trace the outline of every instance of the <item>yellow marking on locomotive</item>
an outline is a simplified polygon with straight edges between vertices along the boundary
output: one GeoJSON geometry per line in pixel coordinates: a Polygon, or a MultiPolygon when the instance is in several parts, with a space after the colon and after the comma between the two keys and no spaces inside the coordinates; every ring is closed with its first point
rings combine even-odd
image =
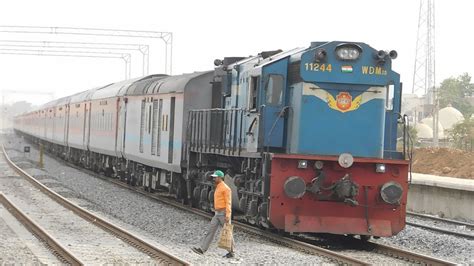
{"type": "Polygon", "coordinates": [[[339,111],[343,113],[356,110],[360,107],[362,100],[362,95],[357,96],[354,100],[352,100],[352,96],[347,92],[342,92],[337,95],[335,99],[331,94],[327,92],[327,98],[328,106],[332,109],[339,111]]]}
{"type": "Polygon", "coordinates": [[[346,112],[357,110],[358,108],[366,103],[376,99],[383,100],[386,98],[386,91],[385,87],[371,87],[361,94],[353,99],[348,91],[342,91],[335,97],[330,93],[324,89],[314,84],[310,83],[304,83],[303,88],[303,95],[308,95],[314,96],[319,99],[327,103],[329,108],[345,113],[346,112]]]}
{"type": "Polygon", "coordinates": [[[382,67],[366,66],[362,66],[362,74],[369,75],[387,75],[387,70],[383,69],[382,67]]]}
{"type": "Polygon", "coordinates": [[[330,64],[309,63],[305,63],[305,70],[307,71],[311,71],[320,72],[318,71],[325,72],[332,72],[332,65],[330,64]]]}

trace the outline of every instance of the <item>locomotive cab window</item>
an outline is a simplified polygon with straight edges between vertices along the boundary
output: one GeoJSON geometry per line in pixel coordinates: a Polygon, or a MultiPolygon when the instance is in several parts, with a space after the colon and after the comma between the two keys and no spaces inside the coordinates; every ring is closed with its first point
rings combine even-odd
{"type": "Polygon", "coordinates": [[[279,75],[270,75],[268,81],[267,80],[266,93],[266,102],[271,105],[281,105],[282,103],[283,85],[284,81],[283,76],[279,75]]]}
{"type": "Polygon", "coordinates": [[[258,86],[260,79],[260,77],[258,76],[256,77],[251,77],[251,81],[249,85],[249,90],[248,105],[248,109],[253,110],[257,109],[257,102],[258,86]]]}

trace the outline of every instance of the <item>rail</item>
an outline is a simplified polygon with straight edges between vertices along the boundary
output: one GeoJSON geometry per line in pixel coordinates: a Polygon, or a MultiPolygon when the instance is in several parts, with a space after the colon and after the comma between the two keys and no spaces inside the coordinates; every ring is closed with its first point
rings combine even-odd
{"type": "Polygon", "coordinates": [[[378,243],[370,242],[368,244],[373,245],[375,251],[379,253],[384,254],[388,256],[393,257],[403,258],[408,261],[424,265],[456,265],[455,263],[448,261],[432,257],[417,253],[406,250],[404,250],[394,247],[378,243]]]}
{"type": "MultiPolygon", "coordinates": [[[[452,229],[437,227],[418,223],[408,222],[407,220],[406,224],[409,225],[433,231],[439,232],[445,234],[452,235],[469,239],[474,239],[474,235],[473,234],[454,231],[452,229]]],[[[441,222],[457,226],[462,226],[466,228],[470,228],[470,229],[474,228],[474,224],[449,219],[441,218],[433,216],[420,214],[411,212],[407,212],[408,215],[419,217],[426,219],[432,220],[436,222],[441,222]]]]}

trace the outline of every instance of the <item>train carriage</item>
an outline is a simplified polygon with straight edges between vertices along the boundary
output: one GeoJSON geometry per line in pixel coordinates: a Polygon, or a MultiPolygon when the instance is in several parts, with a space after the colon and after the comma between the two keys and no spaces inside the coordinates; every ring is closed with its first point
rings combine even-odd
{"type": "Polygon", "coordinates": [[[53,108],[53,118],[52,116],[53,124],[53,128],[52,137],[51,141],[59,146],[67,146],[67,133],[69,117],[69,106],[70,96],[59,99],[55,103],[53,108]]]}
{"type": "Polygon", "coordinates": [[[76,149],[85,150],[87,149],[86,142],[86,128],[88,115],[88,108],[90,97],[95,90],[94,89],[86,91],[71,96],[70,105],[70,110],[68,132],[68,147],[76,149]]]}
{"type": "Polygon", "coordinates": [[[184,186],[182,171],[183,142],[185,138],[186,118],[188,110],[195,108],[212,108],[212,99],[211,82],[213,72],[198,72],[170,77],[156,77],[141,85],[138,81],[128,89],[126,95],[126,105],[123,125],[127,131],[123,133],[124,145],[123,157],[130,162],[127,172],[134,176],[139,184],[150,189],[156,189],[160,186],[168,187],[176,193],[182,193],[184,186]]]}

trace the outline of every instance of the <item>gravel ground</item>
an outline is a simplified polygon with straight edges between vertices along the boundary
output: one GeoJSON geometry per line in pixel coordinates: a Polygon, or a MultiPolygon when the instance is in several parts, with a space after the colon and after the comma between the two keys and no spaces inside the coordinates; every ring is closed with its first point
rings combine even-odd
{"type": "Polygon", "coordinates": [[[3,207],[3,205],[0,205],[0,239],[3,239],[0,242],[0,265],[32,265],[43,265],[60,264],[61,262],[49,251],[45,247],[40,241],[36,238],[3,207]]]}
{"type": "MultiPolygon", "coordinates": [[[[73,254],[86,264],[104,264],[108,263],[117,264],[138,264],[151,263],[154,261],[150,257],[125,243],[121,240],[104,231],[93,224],[86,221],[52,200],[42,192],[35,188],[25,178],[0,178],[0,189],[5,196],[11,201],[21,210],[73,254]]],[[[1,168],[9,167],[6,163],[2,163],[1,168]]]]}
{"type": "Polygon", "coordinates": [[[161,244],[178,256],[193,264],[205,265],[214,264],[274,264],[282,265],[295,264],[299,265],[306,264],[329,264],[327,260],[313,255],[300,252],[290,248],[284,247],[248,234],[237,229],[234,233],[236,245],[236,258],[232,259],[221,258],[227,253],[223,250],[217,248],[215,240],[205,255],[201,256],[191,251],[191,247],[199,244],[200,240],[204,235],[210,220],[174,208],[112,184],[72,168],[65,166],[48,156],[44,158],[45,171],[37,169],[29,159],[38,158],[37,150],[32,147],[29,157],[25,157],[23,153],[15,150],[8,150],[9,157],[30,174],[41,178],[41,182],[48,181],[46,185],[54,184],[54,190],[60,189],[62,195],[66,190],[68,195],[73,197],[73,201],[80,199],[79,204],[126,229],[141,235],[146,239],[161,244]]]}

